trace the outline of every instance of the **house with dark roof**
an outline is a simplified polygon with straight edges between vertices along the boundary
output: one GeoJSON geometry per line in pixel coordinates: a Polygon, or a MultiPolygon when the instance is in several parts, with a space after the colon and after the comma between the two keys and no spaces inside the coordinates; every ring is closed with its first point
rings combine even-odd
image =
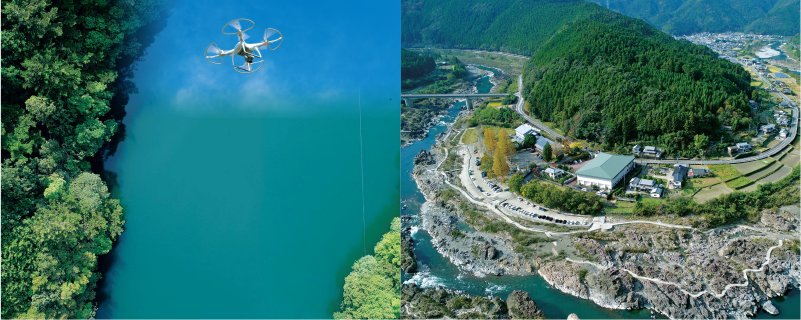
{"type": "Polygon", "coordinates": [[[690,169],[690,170],[687,174],[688,177],[696,178],[699,177],[709,174],[709,170],[705,169],[690,169]]]}
{"type": "Polygon", "coordinates": [[[602,152],[576,172],[577,180],[577,185],[584,186],[597,187],[603,189],[610,189],[624,178],[626,174],[632,170],[635,166],[634,157],[628,156],[604,153],[602,152]]]}
{"type": "Polygon", "coordinates": [[[661,158],[662,154],[665,151],[652,146],[647,146],[643,148],[642,154],[643,156],[657,158],[661,158]]]}
{"type": "Polygon", "coordinates": [[[674,164],[674,170],[672,175],[672,179],[670,182],[669,187],[672,189],[681,189],[683,180],[687,175],[689,171],[689,166],[685,164],[674,164]]]}

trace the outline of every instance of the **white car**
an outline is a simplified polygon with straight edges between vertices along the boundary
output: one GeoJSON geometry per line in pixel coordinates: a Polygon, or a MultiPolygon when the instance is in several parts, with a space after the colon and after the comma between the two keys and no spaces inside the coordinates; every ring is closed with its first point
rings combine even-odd
{"type": "Polygon", "coordinates": [[[486,192],[485,193],[486,196],[491,196],[490,193],[486,192]]]}

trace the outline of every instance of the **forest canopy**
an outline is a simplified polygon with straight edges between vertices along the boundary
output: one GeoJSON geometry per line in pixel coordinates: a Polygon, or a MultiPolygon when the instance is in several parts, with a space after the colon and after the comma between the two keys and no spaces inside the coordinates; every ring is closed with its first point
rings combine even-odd
{"type": "Polygon", "coordinates": [[[434,59],[432,56],[424,54],[419,54],[415,52],[403,49],[401,49],[401,80],[406,80],[406,79],[419,77],[428,74],[436,68],[436,64],[434,59]]]}
{"type": "Polygon", "coordinates": [[[101,276],[97,271],[97,257],[111,251],[113,242],[123,231],[122,209],[117,199],[111,198],[107,185],[96,172],[92,172],[90,162],[118,132],[120,124],[111,114],[110,102],[118,87],[125,83],[116,66],[119,59],[139,57],[143,45],[138,41],[137,31],[165,11],[165,1],[74,1],[54,3],[43,1],[3,1],[2,6],[2,187],[2,318],[91,318],[96,313],[95,287],[101,276]]]}

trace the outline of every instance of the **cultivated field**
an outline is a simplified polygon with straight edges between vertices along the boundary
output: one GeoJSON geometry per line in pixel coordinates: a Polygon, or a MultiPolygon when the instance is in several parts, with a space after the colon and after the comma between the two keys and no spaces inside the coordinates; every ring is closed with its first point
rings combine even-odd
{"type": "Polygon", "coordinates": [[[774,162],[762,170],[752,172],[745,177],[753,181],[757,180],[771,173],[782,165],[782,163],[780,162],[774,162]]]}
{"type": "Polygon", "coordinates": [[[749,192],[756,191],[759,185],[764,184],[764,182],[760,181],[755,181],[754,183],[745,187],[739,190],[745,192],[749,192]]]}
{"type": "Polygon", "coordinates": [[[765,182],[775,182],[783,178],[788,175],[792,172],[792,168],[785,166],[784,166],[772,174],[759,180],[765,182]]]}
{"type": "Polygon", "coordinates": [[[746,185],[752,182],[753,181],[749,179],[741,176],[726,183],[727,186],[733,189],[737,189],[746,185]]]}
{"type": "Polygon", "coordinates": [[[781,159],[781,163],[782,163],[788,166],[793,167],[799,164],[799,160],[801,160],[801,154],[798,149],[794,149],[789,152],[781,159]]]}
{"type": "Polygon", "coordinates": [[[741,175],[741,173],[729,164],[721,164],[717,165],[710,165],[708,166],[711,172],[715,174],[721,181],[726,181],[741,175]]]}
{"type": "Polygon", "coordinates": [[[728,187],[724,184],[719,184],[711,187],[704,188],[696,194],[693,198],[697,203],[703,203],[724,194],[733,192],[733,190],[728,187]]]}
{"type": "Polygon", "coordinates": [[[748,174],[754,171],[764,167],[774,161],[776,161],[772,159],[761,160],[748,162],[745,163],[731,164],[732,168],[733,166],[738,171],[743,174],[748,174]]]}

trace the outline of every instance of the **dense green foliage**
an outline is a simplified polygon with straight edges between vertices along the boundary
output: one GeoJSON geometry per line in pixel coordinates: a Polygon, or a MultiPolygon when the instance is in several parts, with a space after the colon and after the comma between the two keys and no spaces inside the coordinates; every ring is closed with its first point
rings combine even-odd
{"type": "Polygon", "coordinates": [[[483,103],[478,107],[476,108],[472,116],[468,121],[468,125],[472,127],[480,125],[486,125],[503,127],[508,128],[516,127],[522,120],[521,116],[508,107],[498,108],[488,106],[487,103],[483,103]]]}
{"type": "Polygon", "coordinates": [[[574,213],[594,215],[599,213],[603,207],[599,197],[593,194],[585,192],[577,192],[570,188],[560,188],[547,183],[539,183],[535,182],[521,186],[521,192],[522,196],[532,201],[540,204],[549,208],[556,208],[560,210],[574,213]]]}
{"type": "Polygon", "coordinates": [[[406,79],[419,77],[428,74],[436,68],[436,63],[433,57],[429,55],[423,55],[407,50],[401,49],[401,80],[406,80],[406,79]]]}
{"type": "Polygon", "coordinates": [[[137,40],[136,31],[157,17],[164,7],[161,1],[71,1],[52,3],[48,1],[4,1],[2,5],[2,210],[2,318],[93,318],[96,308],[94,303],[96,283],[101,276],[97,271],[97,257],[110,252],[113,242],[123,230],[122,209],[117,200],[110,197],[106,184],[99,175],[91,172],[89,159],[97,154],[118,130],[118,122],[109,115],[111,98],[122,79],[115,70],[118,59],[138,57],[142,46],[137,40]]]}
{"type": "Polygon", "coordinates": [[[708,227],[710,228],[733,223],[743,220],[756,221],[761,210],[786,205],[797,204],[799,195],[799,181],[801,177],[801,167],[796,166],[789,175],[774,183],[766,183],[758,186],[757,190],[752,192],[742,192],[736,191],[732,193],[722,195],[703,204],[699,204],[689,199],[681,198],[674,200],[666,200],[659,203],[650,203],[638,202],[633,209],[633,215],[648,216],[664,214],[671,214],[680,216],[697,215],[704,219],[696,221],[696,226],[708,227]]]}
{"type": "Polygon", "coordinates": [[[408,45],[416,44],[437,45],[447,48],[491,50],[526,55],[531,55],[561,28],[566,24],[579,18],[585,17],[592,13],[607,11],[598,5],[578,0],[478,0],[474,1],[452,0],[425,0],[421,1],[401,0],[401,42],[408,45]]]}
{"type": "Polygon", "coordinates": [[[553,153],[552,147],[550,143],[546,143],[543,147],[542,153],[543,157],[543,158],[546,162],[550,162],[552,159],[552,151],[553,153]]]}
{"type": "Polygon", "coordinates": [[[538,137],[532,134],[526,134],[523,141],[522,148],[534,148],[536,144],[537,138],[538,137]]]}
{"type": "Polygon", "coordinates": [[[383,236],[381,241],[374,248],[375,254],[364,256],[354,263],[353,270],[345,279],[343,299],[339,311],[333,315],[335,319],[397,319],[400,315],[400,287],[401,283],[400,274],[401,255],[400,230],[401,225],[400,218],[396,216],[391,223],[391,230],[383,236]]]}
{"type": "Polygon", "coordinates": [[[468,73],[464,64],[455,57],[451,57],[447,62],[451,65],[451,69],[446,78],[437,81],[425,89],[417,92],[423,94],[428,94],[449,93],[463,85],[462,81],[467,77],[468,73]]]}
{"type": "Polygon", "coordinates": [[[512,175],[509,180],[508,182],[509,190],[516,193],[519,193],[522,186],[524,182],[524,178],[522,174],[518,173],[512,175]]]}
{"type": "Polygon", "coordinates": [[[701,32],[733,32],[737,31],[764,34],[791,35],[799,31],[799,2],[795,0],[765,0],[759,1],[737,0],[665,0],[661,1],[643,0],[588,0],[631,17],[640,18],[667,33],[679,35],[701,32]]]}
{"type": "Polygon", "coordinates": [[[525,96],[534,114],[549,122],[553,122],[565,132],[578,138],[610,144],[637,140],[650,142],[671,152],[692,150],[694,135],[701,134],[714,138],[721,135],[720,124],[736,126],[750,123],[748,101],[751,91],[749,73],[739,66],[717,57],[710,49],[683,41],[678,41],[641,21],[606,12],[572,24],[557,34],[534,55],[525,68],[525,96]]]}

